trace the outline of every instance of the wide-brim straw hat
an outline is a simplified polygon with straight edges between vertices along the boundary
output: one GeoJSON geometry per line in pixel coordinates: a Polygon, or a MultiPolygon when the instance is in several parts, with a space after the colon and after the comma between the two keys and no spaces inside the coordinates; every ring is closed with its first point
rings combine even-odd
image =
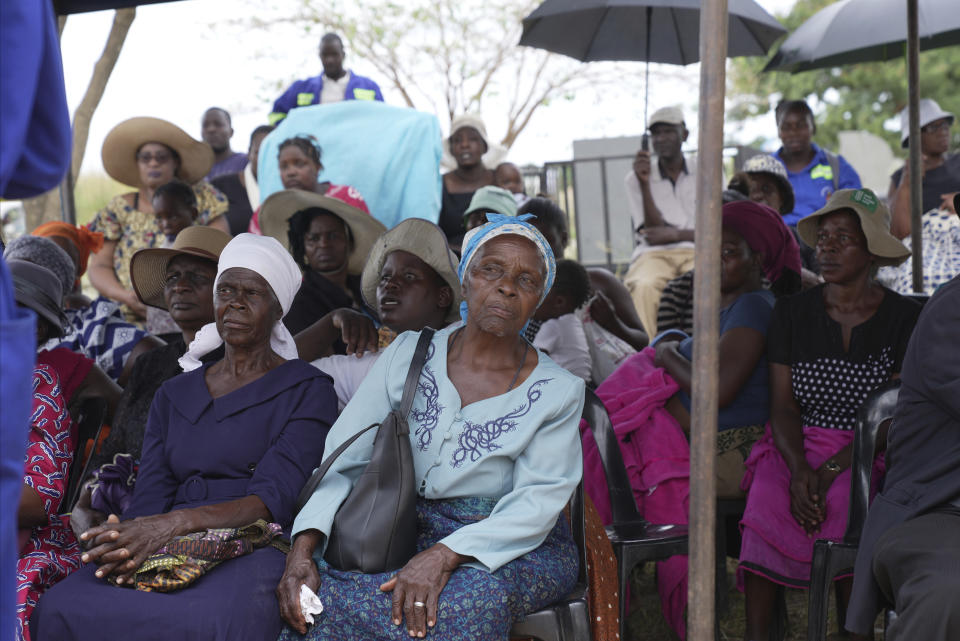
{"type": "Polygon", "coordinates": [[[457,274],[459,262],[455,254],[450,248],[444,232],[435,224],[423,219],[410,218],[401,222],[378,238],[371,249],[361,277],[361,292],[366,303],[373,309],[378,309],[377,300],[377,287],[383,266],[388,255],[396,250],[405,251],[417,257],[436,271],[450,287],[453,293],[453,300],[445,320],[448,324],[460,319],[461,287],[457,274]]]}
{"type": "Polygon", "coordinates": [[[223,231],[206,226],[192,226],[180,231],[171,248],[151,248],[138,251],[131,258],[130,270],[132,283],[137,296],[144,304],[166,310],[167,306],[163,294],[167,268],[170,261],[177,256],[188,255],[208,259],[217,263],[222,250],[231,241],[231,236],[223,231]]]}
{"type": "Polygon", "coordinates": [[[911,254],[910,250],[898,239],[890,233],[891,216],[888,209],[872,190],[866,189],[845,189],[834,192],[824,207],[810,214],[799,221],[797,225],[797,231],[802,240],[811,247],[816,247],[818,229],[821,217],[836,211],[846,209],[852,210],[857,216],[866,239],[868,251],[876,258],[877,265],[886,266],[896,266],[904,262],[911,254]]]}
{"type": "MultiPolygon", "coordinates": [[[[369,253],[377,238],[386,231],[386,227],[366,211],[339,198],[298,189],[291,189],[273,193],[261,205],[259,221],[263,235],[270,236],[281,242],[287,250],[291,251],[288,234],[289,226],[288,221],[294,214],[307,209],[317,208],[325,210],[339,217],[349,229],[352,242],[347,269],[349,274],[358,275],[362,273],[369,253]]],[[[343,188],[338,188],[327,193],[341,193],[343,188]]],[[[358,203],[363,203],[362,198],[356,193],[358,203]]]]}
{"type": "Polygon", "coordinates": [[[168,121],[151,117],[135,117],[120,123],[109,132],[102,145],[102,163],[107,173],[117,181],[132,187],[141,187],[140,173],[136,157],[138,150],[146,143],[161,143],[175,151],[180,156],[180,165],[176,173],[177,177],[190,184],[196,183],[207,175],[214,163],[214,152],[208,144],[194,139],[184,131],[168,121]]]}

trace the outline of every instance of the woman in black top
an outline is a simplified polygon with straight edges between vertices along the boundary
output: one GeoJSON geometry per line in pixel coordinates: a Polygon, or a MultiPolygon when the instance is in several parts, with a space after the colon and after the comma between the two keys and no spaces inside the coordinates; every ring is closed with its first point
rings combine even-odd
{"type": "Polygon", "coordinates": [[[453,247],[458,248],[465,232],[463,217],[475,191],[480,188],[494,183],[494,172],[483,164],[483,156],[490,150],[484,123],[478,116],[466,114],[455,119],[451,124],[451,134],[444,144],[458,166],[442,176],[442,205],[438,223],[453,247]]]}
{"type": "MultiPolygon", "coordinates": [[[[366,307],[360,289],[360,276],[373,243],[387,229],[371,215],[361,195],[353,187],[334,185],[324,195],[297,189],[290,189],[274,193],[263,203],[260,213],[260,222],[264,235],[272,236],[284,244],[304,271],[304,281],[283,321],[293,335],[301,332],[333,310],[346,307],[361,311],[375,318],[375,312],[366,307]]],[[[345,353],[345,346],[339,340],[334,346],[334,353],[345,353]]]]}
{"type": "MultiPolygon", "coordinates": [[[[856,413],[869,393],[898,374],[920,306],[874,282],[876,266],[900,264],[910,253],[889,231],[890,214],[873,192],[865,189],[837,191],[822,209],[799,221],[798,232],[806,243],[815,247],[825,283],[777,302],[768,334],[767,352],[770,372],[771,412],[768,432],[754,447],[746,463],[747,473],[742,486],[749,490],[742,525],[743,538],[738,579],[746,594],[747,639],[767,638],[777,584],[804,589],[809,580],[814,539],[840,539],[845,531],[849,498],[851,454],[856,413]]],[[[850,581],[837,584],[842,598],[849,599],[850,581]]],[[[885,443],[885,433],[877,441],[885,443]]]]}

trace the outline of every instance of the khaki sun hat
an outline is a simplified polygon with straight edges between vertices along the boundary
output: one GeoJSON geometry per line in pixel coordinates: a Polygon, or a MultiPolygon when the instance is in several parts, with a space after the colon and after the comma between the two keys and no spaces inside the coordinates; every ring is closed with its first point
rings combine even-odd
{"type": "Polygon", "coordinates": [[[437,272],[450,287],[453,293],[453,299],[446,320],[448,324],[460,319],[461,286],[457,274],[459,261],[449,246],[445,235],[441,229],[435,224],[423,219],[411,218],[402,221],[378,238],[370,251],[368,260],[363,270],[361,281],[361,292],[366,303],[373,309],[378,309],[376,292],[381,270],[388,255],[392,252],[399,250],[405,251],[418,257],[437,272]]]}
{"type": "Polygon", "coordinates": [[[163,294],[167,268],[170,261],[179,255],[188,255],[208,259],[217,263],[222,250],[231,241],[231,236],[223,231],[206,226],[190,226],[178,233],[171,248],[151,248],[138,251],[131,258],[130,270],[132,283],[137,296],[144,304],[166,310],[167,306],[163,294]]]}
{"type": "Polygon", "coordinates": [[[797,225],[797,231],[802,240],[811,247],[816,247],[818,227],[822,216],[839,210],[850,209],[858,216],[867,244],[868,251],[877,258],[876,263],[882,266],[896,266],[904,262],[911,254],[910,250],[899,240],[890,233],[891,216],[888,209],[872,190],[865,189],[845,189],[834,192],[824,207],[810,214],[799,221],[797,225]]]}
{"type": "Polygon", "coordinates": [[[137,152],[144,144],[154,142],[163,144],[176,152],[180,158],[180,165],[175,175],[188,184],[194,184],[208,174],[214,163],[214,154],[212,149],[207,143],[195,140],[180,128],[167,121],[151,117],[135,117],[120,123],[109,132],[102,145],[102,163],[107,173],[117,181],[132,187],[140,187],[140,173],[136,158],[137,152]]]}
{"type": "Polygon", "coordinates": [[[288,234],[289,226],[288,221],[295,214],[306,209],[317,208],[328,211],[339,217],[349,229],[352,241],[352,246],[348,260],[348,273],[358,275],[362,273],[370,250],[377,238],[386,231],[386,227],[371,215],[360,193],[352,186],[334,186],[324,195],[297,189],[284,190],[271,194],[261,205],[259,221],[263,235],[270,236],[279,241],[287,250],[291,251],[288,234]]]}

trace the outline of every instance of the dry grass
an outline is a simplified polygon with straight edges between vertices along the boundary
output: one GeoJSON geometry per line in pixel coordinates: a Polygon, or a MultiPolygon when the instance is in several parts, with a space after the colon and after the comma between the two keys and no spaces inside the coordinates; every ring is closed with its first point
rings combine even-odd
{"type": "MultiPolygon", "coordinates": [[[[635,569],[631,583],[632,608],[628,618],[627,641],[675,641],[679,639],[668,626],[663,617],[655,581],[654,564],[649,563],[635,569]]],[[[720,640],[743,640],[745,627],[743,594],[735,588],[736,560],[727,558],[729,607],[726,613],[720,613],[720,640]]],[[[806,640],[807,614],[807,591],[788,590],[786,596],[788,614],[787,641],[802,641],[806,640]]],[[[828,625],[828,641],[843,639],[837,632],[836,615],[831,595],[828,625]]],[[[882,639],[882,633],[876,637],[882,639]]]]}

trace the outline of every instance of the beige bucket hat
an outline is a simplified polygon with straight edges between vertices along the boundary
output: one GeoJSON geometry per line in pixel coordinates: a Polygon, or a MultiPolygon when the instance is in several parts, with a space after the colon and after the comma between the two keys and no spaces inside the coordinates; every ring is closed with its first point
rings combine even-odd
{"type": "Polygon", "coordinates": [[[392,252],[399,250],[415,255],[436,271],[450,287],[453,293],[453,300],[446,318],[448,324],[460,319],[461,288],[457,273],[459,262],[456,256],[449,246],[445,235],[441,229],[435,224],[423,219],[411,218],[402,221],[378,238],[372,248],[361,278],[361,292],[366,303],[373,309],[378,309],[376,292],[380,274],[387,256],[392,252]]]}
{"type": "Polygon", "coordinates": [[[259,221],[263,235],[274,237],[290,252],[288,231],[289,227],[288,221],[294,214],[305,209],[318,208],[328,211],[341,218],[350,230],[353,245],[348,260],[348,274],[358,275],[362,273],[370,250],[377,238],[386,231],[386,227],[371,215],[364,200],[353,187],[338,185],[333,187],[324,195],[297,189],[284,190],[271,194],[261,205],[259,221]]]}
{"type": "Polygon", "coordinates": [[[904,262],[911,254],[910,250],[899,240],[890,233],[891,216],[888,209],[872,190],[865,189],[845,189],[834,192],[824,207],[810,214],[799,221],[797,225],[797,231],[803,241],[812,248],[817,246],[817,232],[821,217],[838,210],[849,209],[855,212],[860,221],[861,227],[866,238],[868,251],[877,258],[877,263],[882,266],[896,266],[904,262]]]}
{"type": "Polygon", "coordinates": [[[151,248],[138,251],[131,258],[130,270],[132,283],[137,296],[144,304],[166,310],[167,306],[163,294],[167,266],[172,259],[181,255],[188,255],[208,259],[217,263],[222,250],[231,241],[231,236],[223,231],[206,226],[191,226],[181,231],[177,236],[171,248],[151,248]]]}
{"type": "Polygon", "coordinates": [[[102,163],[107,173],[117,181],[132,187],[140,187],[140,174],[136,159],[137,152],[144,144],[152,142],[161,143],[174,150],[180,156],[180,166],[176,173],[177,177],[189,184],[195,183],[208,174],[214,163],[214,152],[208,144],[194,139],[180,128],[167,121],[151,117],[135,117],[122,122],[114,127],[108,134],[102,145],[102,163]]]}

